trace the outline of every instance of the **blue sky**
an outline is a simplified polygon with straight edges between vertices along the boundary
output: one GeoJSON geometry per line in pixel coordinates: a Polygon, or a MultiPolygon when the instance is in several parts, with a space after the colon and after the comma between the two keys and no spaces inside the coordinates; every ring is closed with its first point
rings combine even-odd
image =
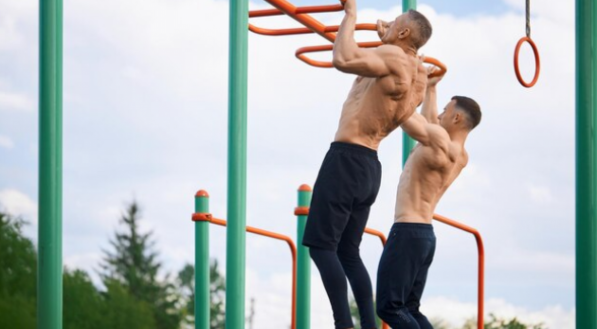
{"type": "MultiPolygon", "coordinates": [[[[135,197],[143,206],[144,228],[154,230],[166,270],[174,272],[193,259],[192,213],[194,192],[202,187],[212,194],[212,213],[224,218],[226,209],[227,45],[227,2],[208,0],[133,0],[127,1],[65,0],[64,77],[64,263],[92,271],[115,228],[123,206],[135,197]]],[[[490,1],[420,2],[420,8],[434,24],[434,36],[422,52],[446,62],[450,71],[439,87],[440,104],[456,94],[477,98],[483,109],[485,118],[466,144],[472,161],[438,206],[438,212],[478,228],[486,241],[488,311],[548,322],[554,329],[570,329],[574,311],[574,60],[574,15],[572,3],[555,8],[546,1],[533,3],[533,35],[542,53],[542,75],[535,89],[523,89],[516,81],[512,67],[512,53],[517,40],[524,34],[524,1],[490,1]]],[[[327,70],[311,68],[293,58],[297,47],[322,43],[317,37],[272,38],[250,35],[248,224],[293,236],[296,189],[302,183],[312,184],[336,128],[340,107],[354,77],[327,70]]],[[[35,239],[37,212],[37,0],[0,0],[0,206],[33,222],[26,233],[35,239]]],[[[476,254],[473,238],[437,224],[438,249],[426,293],[427,312],[457,322],[474,314],[476,254]]],[[[253,237],[247,237],[247,296],[255,296],[259,307],[270,311],[258,312],[259,329],[279,328],[287,318],[290,266],[285,246],[253,237]]],[[[396,187],[400,173],[401,134],[398,130],[382,143],[379,154],[385,173],[379,197],[368,225],[385,233],[391,225],[396,187]]],[[[376,18],[392,19],[401,3],[359,3],[359,22],[374,22],[376,18]]],[[[313,273],[314,325],[329,323],[330,311],[315,269],[313,273]]],[[[366,238],[362,250],[369,271],[374,274],[381,249],[376,240],[366,238]]],[[[222,229],[212,229],[211,255],[223,262],[225,258],[225,236],[222,229]]],[[[525,76],[532,74],[529,50],[524,48],[521,59],[525,76]]],[[[338,24],[340,13],[321,16],[327,24],[338,24]]],[[[287,18],[271,19],[268,26],[287,26],[287,18]]]]}

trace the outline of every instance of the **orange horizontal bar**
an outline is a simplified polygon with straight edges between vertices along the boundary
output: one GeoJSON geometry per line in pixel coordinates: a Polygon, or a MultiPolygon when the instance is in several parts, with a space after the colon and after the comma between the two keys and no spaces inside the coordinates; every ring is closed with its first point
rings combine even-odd
{"type": "Polygon", "coordinates": [[[312,31],[320,35],[329,41],[334,42],[335,38],[335,34],[325,32],[325,27],[323,24],[306,13],[301,13],[296,6],[285,0],[265,0],[277,9],[294,19],[312,31]]]}
{"type": "MultiPolygon", "coordinates": [[[[324,68],[332,68],[333,66],[331,61],[320,61],[309,58],[304,54],[308,53],[317,52],[329,51],[333,50],[333,45],[321,45],[319,46],[312,46],[304,47],[300,48],[296,51],[295,56],[304,62],[312,66],[324,68]]],[[[375,42],[362,42],[358,43],[359,47],[366,48],[372,48],[380,46],[382,43],[377,41],[375,42]]]]}
{"type": "Polygon", "coordinates": [[[478,315],[477,317],[478,321],[477,325],[478,329],[484,329],[484,276],[485,278],[484,267],[485,261],[484,246],[482,238],[479,232],[475,229],[466,225],[437,214],[434,214],[434,219],[448,225],[459,229],[465,231],[474,235],[476,240],[478,251],[478,315]]]}
{"type": "MultiPolygon", "coordinates": [[[[345,8],[340,4],[335,5],[323,5],[313,6],[295,7],[293,14],[321,13],[328,12],[334,12],[341,11],[345,8]]],[[[278,9],[266,9],[262,10],[255,10],[249,11],[249,18],[259,17],[263,17],[284,15],[285,13],[278,9]]]]}
{"type": "MultiPolygon", "coordinates": [[[[308,28],[297,28],[275,29],[270,29],[258,27],[252,24],[249,24],[249,30],[254,33],[263,35],[274,36],[292,35],[303,34],[316,33],[308,28]]],[[[357,24],[354,30],[363,30],[376,31],[376,25],[374,24],[365,23],[363,24],[357,24]]],[[[331,26],[324,26],[324,32],[329,33],[338,31],[339,27],[340,26],[336,25],[331,26]]]]}
{"type": "MultiPolygon", "coordinates": [[[[297,280],[296,276],[297,274],[297,251],[296,246],[291,238],[287,236],[273,232],[253,227],[247,226],[245,231],[255,234],[268,237],[279,240],[287,242],[291,250],[292,258],[293,273],[292,286],[292,319],[291,321],[292,329],[296,329],[296,290],[297,280]]],[[[227,226],[227,222],[222,219],[212,218],[208,221],[216,225],[223,226],[227,226]]]]}

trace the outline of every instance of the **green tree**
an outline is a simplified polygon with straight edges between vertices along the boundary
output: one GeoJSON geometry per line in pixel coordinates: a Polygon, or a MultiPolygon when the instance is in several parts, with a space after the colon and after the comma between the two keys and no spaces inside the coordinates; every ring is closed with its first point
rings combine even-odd
{"type": "Polygon", "coordinates": [[[128,288],[123,285],[118,281],[109,279],[104,282],[107,290],[104,294],[105,306],[102,316],[103,328],[122,329],[153,329],[157,328],[156,322],[154,314],[153,306],[144,301],[140,301],[129,293],[128,288]]]}
{"type": "MultiPolygon", "coordinates": [[[[225,279],[219,268],[217,260],[213,259],[210,265],[210,329],[225,329],[225,306],[224,302],[226,289],[225,284],[225,279]]],[[[184,304],[185,316],[185,323],[190,324],[194,323],[194,314],[195,283],[194,279],[195,271],[194,265],[186,264],[178,274],[178,283],[180,294],[185,300],[184,304]]]]}
{"type": "Polygon", "coordinates": [[[114,250],[113,252],[105,251],[105,256],[101,265],[102,271],[101,275],[105,285],[111,284],[115,281],[121,284],[133,297],[150,305],[156,325],[158,329],[178,329],[183,316],[177,306],[178,300],[175,287],[169,280],[168,276],[162,281],[158,281],[158,274],[162,264],[157,261],[158,253],[153,250],[152,232],[141,233],[139,228],[140,214],[140,208],[134,200],[127,208],[120,221],[127,229],[123,232],[116,232],[114,238],[110,243],[114,250]]]}
{"type": "Polygon", "coordinates": [[[64,310],[63,314],[64,320],[64,329],[98,329],[105,328],[103,321],[105,308],[104,298],[94,285],[86,272],[79,270],[72,271],[65,269],[63,277],[63,296],[64,310]]]}
{"type": "Polygon", "coordinates": [[[22,234],[22,228],[25,222],[4,213],[0,213],[0,328],[34,329],[36,325],[36,288],[37,256],[33,243],[22,234]]]}

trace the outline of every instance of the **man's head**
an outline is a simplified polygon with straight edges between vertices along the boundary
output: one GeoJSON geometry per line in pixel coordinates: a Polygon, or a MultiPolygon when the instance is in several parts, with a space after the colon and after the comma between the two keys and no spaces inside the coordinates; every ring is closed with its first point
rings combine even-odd
{"type": "Polygon", "coordinates": [[[454,96],[444,109],[444,111],[438,117],[441,126],[449,132],[460,130],[470,132],[480,123],[482,115],[480,107],[476,101],[470,98],[462,96],[454,96]]]}
{"type": "Polygon", "coordinates": [[[383,43],[388,44],[395,44],[397,45],[406,43],[417,50],[427,43],[432,33],[432,26],[426,17],[419,12],[414,10],[410,10],[405,13],[397,17],[394,22],[390,23],[379,20],[377,26],[378,34],[383,43]]]}

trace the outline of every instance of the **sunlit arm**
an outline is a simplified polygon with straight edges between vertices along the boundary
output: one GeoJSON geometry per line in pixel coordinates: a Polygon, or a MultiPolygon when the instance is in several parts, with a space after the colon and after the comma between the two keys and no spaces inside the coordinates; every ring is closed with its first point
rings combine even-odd
{"type": "Polygon", "coordinates": [[[432,146],[447,147],[449,140],[449,135],[440,125],[430,123],[420,114],[416,112],[400,126],[409,136],[425,146],[432,146]]]}
{"type": "Polygon", "coordinates": [[[427,86],[426,92],[421,111],[422,116],[426,119],[428,123],[435,124],[439,124],[438,114],[437,107],[437,93],[436,86],[427,86]]]}
{"type": "MultiPolygon", "coordinates": [[[[354,38],[354,34],[356,21],[356,15],[347,13],[342,22],[336,37],[333,50],[333,65],[340,71],[367,77],[381,77],[390,74],[390,70],[383,57],[388,51],[387,46],[381,46],[375,49],[364,49],[359,47],[354,38]]],[[[395,49],[394,51],[402,50],[398,47],[390,47],[395,49]]]]}

